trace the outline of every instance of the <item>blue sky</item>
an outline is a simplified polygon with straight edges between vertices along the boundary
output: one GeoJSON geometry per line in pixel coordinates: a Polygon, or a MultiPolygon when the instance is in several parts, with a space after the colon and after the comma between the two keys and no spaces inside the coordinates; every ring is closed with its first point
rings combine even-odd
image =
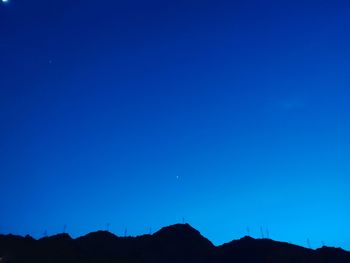
{"type": "Polygon", "coordinates": [[[121,235],[127,226],[129,233],[135,235],[185,220],[217,245],[245,235],[248,226],[252,236],[260,237],[260,227],[268,228],[271,238],[305,245],[308,237],[313,247],[319,247],[323,243],[350,249],[350,161],[350,92],[349,88],[350,50],[350,5],[344,1],[94,1],[27,1],[11,0],[0,5],[0,124],[0,208],[4,216],[0,223],[0,233],[30,234],[39,237],[46,229],[49,234],[60,232],[66,223],[68,232],[75,236],[111,225],[110,230],[121,235]]]}

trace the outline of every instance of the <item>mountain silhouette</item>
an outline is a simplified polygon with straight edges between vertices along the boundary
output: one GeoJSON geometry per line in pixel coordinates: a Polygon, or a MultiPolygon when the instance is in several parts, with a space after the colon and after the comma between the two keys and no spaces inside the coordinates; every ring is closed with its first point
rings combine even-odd
{"type": "Polygon", "coordinates": [[[274,241],[270,239],[255,239],[247,236],[216,247],[198,231],[188,224],[177,224],[163,228],[151,235],[145,235],[134,237],[119,237],[107,231],[97,231],[75,239],[71,238],[68,234],[60,234],[36,240],[29,236],[24,237],[12,235],[0,235],[0,262],[17,263],[27,262],[46,263],[60,263],[64,262],[71,263],[93,262],[110,263],[158,263],[162,262],[177,263],[194,263],[198,262],[203,263],[308,263],[350,263],[350,253],[340,248],[323,247],[315,250],[283,242],[274,241]]]}

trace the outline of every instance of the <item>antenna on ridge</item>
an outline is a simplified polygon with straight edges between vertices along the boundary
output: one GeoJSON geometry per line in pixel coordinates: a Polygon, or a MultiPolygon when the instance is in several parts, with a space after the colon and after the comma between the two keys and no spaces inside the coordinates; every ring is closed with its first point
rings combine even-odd
{"type": "Polygon", "coordinates": [[[182,224],[185,224],[185,219],[186,218],[182,217],[182,224]]]}
{"type": "Polygon", "coordinates": [[[325,242],[323,241],[321,241],[323,247],[325,247],[325,242]]]}
{"type": "Polygon", "coordinates": [[[48,236],[47,231],[48,230],[44,230],[43,235],[43,237],[47,237],[48,236]]]}
{"type": "Polygon", "coordinates": [[[152,235],[152,227],[150,227],[149,231],[149,235],[152,235]]]}
{"type": "Polygon", "coordinates": [[[247,232],[247,236],[250,236],[250,230],[249,225],[246,229],[247,232]]]}
{"type": "Polygon", "coordinates": [[[260,226],[261,238],[264,239],[264,235],[263,228],[264,227],[260,226]]]}
{"type": "Polygon", "coordinates": [[[127,227],[125,227],[124,232],[124,237],[127,237],[127,227]]]}
{"type": "Polygon", "coordinates": [[[106,231],[110,232],[109,231],[110,227],[110,223],[107,223],[106,226],[106,231]]]}
{"type": "Polygon", "coordinates": [[[311,245],[310,240],[308,237],[306,241],[307,242],[307,246],[310,250],[311,249],[311,245]]]}
{"type": "Polygon", "coordinates": [[[67,225],[65,224],[63,227],[63,232],[61,232],[65,234],[67,229],[67,225]]]}
{"type": "Polygon", "coordinates": [[[269,238],[269,230],[270,229],[266,228],[266,238],[270,239],[269,238]]]}

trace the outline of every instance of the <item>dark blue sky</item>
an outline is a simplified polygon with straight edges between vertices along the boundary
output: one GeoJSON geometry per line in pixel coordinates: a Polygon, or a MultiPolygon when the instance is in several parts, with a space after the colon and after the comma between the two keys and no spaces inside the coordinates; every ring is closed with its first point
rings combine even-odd
{"type": "Polygon", "coordinates": [[[245,235],[248,226],[252,236],[260,237],[260,226],[268,229],[272,238],[304,245],[308,237],[313,247],[321,246],[321,242],[350,249],[350,6],[346,1],[151,1],[84,1],[10,0],[0,4],[0,207],[1,213],[0,232],[32,235],[39,238],[46,229],[50,235],[62,231],[64,223],[73,237],[104,227],[109,222],[111,231],[121,235],[127,225],[129,234],[134,235],[181,221],[182,217],[215,243],[219,244],[245,235]]]}

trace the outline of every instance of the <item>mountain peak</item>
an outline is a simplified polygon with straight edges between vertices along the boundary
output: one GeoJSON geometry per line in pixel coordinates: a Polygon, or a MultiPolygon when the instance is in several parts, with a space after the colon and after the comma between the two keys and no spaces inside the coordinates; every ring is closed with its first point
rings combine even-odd
{"type": "Polygon", "coordinates": [[[214,247],[214,245],[206,238],[201,235],[201,233],[190,225],[186,223],[187,224],[176,224],[165,227],[164,227],[158,231],[152,236],[157,239],[162,240],[165,242],[172,242],[170,243],[177,242],[183,245],[187,244],[189,245],[198,244],[199,246],[208,247],[214,247]]]}
{"type": "Polygon", "coordinates": [[[192,227],[192,226],[186,223],[184,224],[176,224],[168,226],[162,228],[153,235],[159,235],[166,234],[171,232],[186,233],[196,234],[200,234],[200,232],[192,227]]]}
{"type": "Polygon", "coordinates": [[[92,232],[87,234],[83,236],[78,238],[78,240],[90,240],[88,239],[95,240],[106,240],[117,239],[118,237],[112,233],[108,231],[103,231],[99,230],[99,231],[92,232]]]}
{"type": "Polygon", "coordinates": [[[72,240],[71,236],[69,234],[65,233],[62,233],[58,234],[46,237],[41,238],[40,240],[56,240],[54,241],[63,240],[72,240]]]}
{"type": "Polygon", "coordinates": [[[253,237],[249,236],[245,236],[240,239],[242,241],[250,241],[255,240],[253,237]]]}

